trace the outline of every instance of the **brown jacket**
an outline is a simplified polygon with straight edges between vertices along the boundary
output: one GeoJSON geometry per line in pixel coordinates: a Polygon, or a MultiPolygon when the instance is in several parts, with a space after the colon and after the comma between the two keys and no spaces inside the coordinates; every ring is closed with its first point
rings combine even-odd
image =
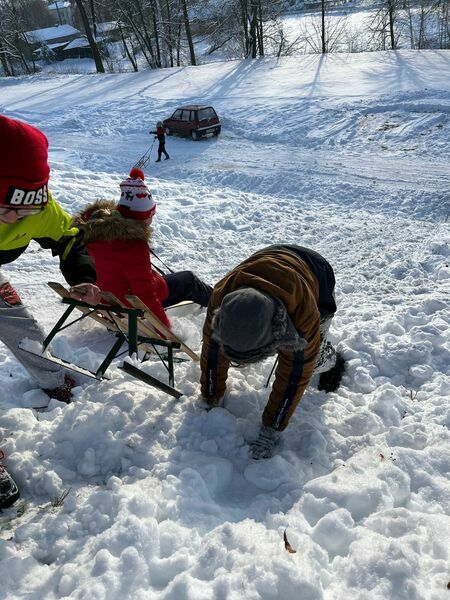
{"type": "Polygon", "coordinates": [[[218,282],[214,288],[208,309],[203,331],[203,344],[201,358],[201,381],[202,395],[206,398],[217,399],[223,396],[225,392],[229,361],[222,353],[218,345],[211,337],[211,323],[214,310],[219,307],[224,296],[242,286],[251,286],[280,299],[284,304],[296,330],[309,342],[305,351],[291,352],[280,351],[275,379],[270,397],[263,414],[263,424],[282,431],[287,425],[312,376],[320,345],[320,315],[317,305],[319,286],[317,279],[304,261],[294,253],[281,246],[274,246],[257,252],[244,261],[218,282]]]}

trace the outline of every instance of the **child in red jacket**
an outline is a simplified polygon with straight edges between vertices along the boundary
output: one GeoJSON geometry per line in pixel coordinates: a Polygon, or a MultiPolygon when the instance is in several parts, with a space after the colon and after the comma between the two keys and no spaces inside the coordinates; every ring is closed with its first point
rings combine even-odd
{"type": "Polygon", "coordinates": [[[94,258],[97,274],[97,284],[101,290],[111,292],[127,305],[125,298],[127,294],[137,295],[167,327],[171,326],[164,308],[185,300],[189,300],[206,307],[213,289],[190,271],[182,271],[161,276],[152,268],[149,244],[151,237],[151,222],[156,210],[156,204],[144,181],[144,174],[141,169],[134,168],[127,179],[120,184],[121,196],[119,203],[105,200],[99,200],[89,205],[79,214],[75,215],[73,225],[83,231],[83,241],[90,255],[94,258]]]}
{"type": "Polygon", "coordinates": [[[162,122],[158,120],[156,127],[156,131],[149,131],[150,134],[155,134],[155,139],[158,139],[159,143],[158,148],[158,159],[154,162],[160,162],[162,154],[166,155],[165,156],[165,160],[168,160],[170,157],[165,148],[165,130],[162,122]]]}

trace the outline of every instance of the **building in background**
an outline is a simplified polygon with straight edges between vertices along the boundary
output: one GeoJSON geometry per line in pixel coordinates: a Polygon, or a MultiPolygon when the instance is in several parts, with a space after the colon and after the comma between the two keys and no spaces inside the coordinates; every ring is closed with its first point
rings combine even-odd
{"type": "Polygon", "coordinates": [[[69,1],[60,1],[58,2],[53,2],[49,3],[47,7],[54,20],[54,22],[60,25],[66,24],[73,25],[75,24],[74,15],[74,9],[69,1]]]}

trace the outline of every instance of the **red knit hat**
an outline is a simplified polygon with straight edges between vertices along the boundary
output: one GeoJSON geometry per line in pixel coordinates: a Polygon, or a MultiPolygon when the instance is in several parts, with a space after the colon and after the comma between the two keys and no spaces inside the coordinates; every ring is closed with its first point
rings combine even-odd
{"type": "Polygon", "coordinates": [[[0,115],[0,205],[16,208],[34,208],[45,205],[48,201],[47,188],[50,170],[48,163],[48,141],[46,137],[40,130],[23,122],[0,115]]]}
{"type": "Polygon", "coordinates": [[[142,170],[134,167],[130,172],[130,176],[120,184],[121,192],[121,197],[118,205],[118,209],[122,216],[139,220],[144,220],[149,218],[155,214],[156,210],[156,204],[152,197],[151,193],[144,182],[144,174],[142,170]]]}

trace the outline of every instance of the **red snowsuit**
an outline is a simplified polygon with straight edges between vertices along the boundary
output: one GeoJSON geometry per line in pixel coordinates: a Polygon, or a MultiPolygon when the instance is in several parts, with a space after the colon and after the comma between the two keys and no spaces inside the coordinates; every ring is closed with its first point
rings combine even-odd
{"type": "Polygon", "coordinates": [[[149,243],[151,236],[151,227],[142,221],[122,217],[116,209],[116,203],[109,201],[98,201],[84,208],[82,213],[75,215],[73,225],[84,232],[83,241],[90,255],[94,258],[97,275],[97,284],[101,290],[111,292],[127,305],[124,295],[131,294],[138,296],[166,326],[170,327],[170,323],[161,303],[168,297],[169,289],[164,279],[152,269],[150,255],[149,243]]]}

